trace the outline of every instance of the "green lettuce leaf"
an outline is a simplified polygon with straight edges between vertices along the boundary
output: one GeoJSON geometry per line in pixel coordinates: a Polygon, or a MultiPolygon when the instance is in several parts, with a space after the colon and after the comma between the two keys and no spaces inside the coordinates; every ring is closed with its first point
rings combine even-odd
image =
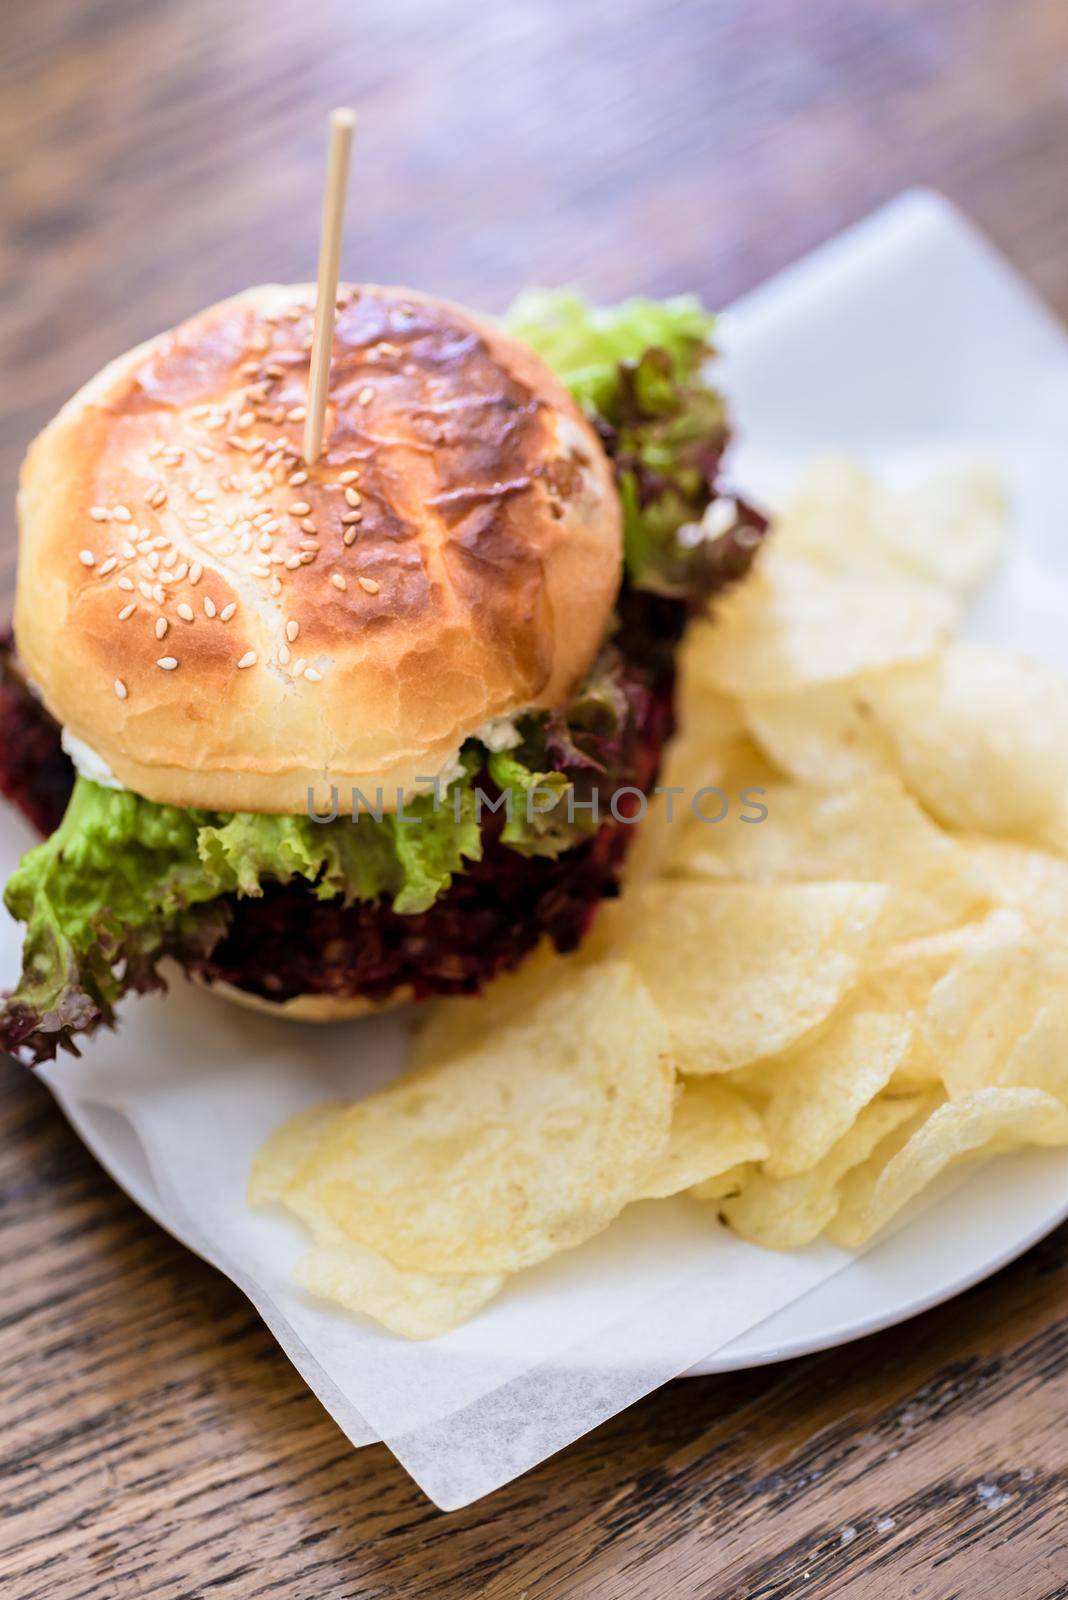
{"type": "Polygon", "coordinates": [[[503,843],[522,855],[554,858],[579,842],[584,835],[580,819],[585,813],[575,812],[573,821],[568,819],[567,798],[573,787],[569,778],[560,771],[532,771],[510,752],[503,751],[490,754],[487,764],[489,775],[500,790],[510,796],[510,807],[500,836],[503,843]]]}
{"type": "Polygon", "coordinates": [[[305,879],[316,897],[373,900],[386,895],[402,915],[426,910],[447,888],[453,875],[482,854],[472,778],[481,761],[475,752],[465,757],[463,776],[437,803],[432,794],[408,803],[404,815],[344,817],[321,823],[308,816],[224,815],[155,804],[129,792],[103,788],[79,776],[61,827],[25,856],[8,883],[4,898],[10,913],[26,923],[21,981],[0,1012],[0,1043],[10,1050],[28,1049],[37,1059],[50,1059],[61,1042],[71,1048],[74,1035],[112,1021],[114,1004],[127,990],[159,987],[158,963],[167,954],[185,960],[208,955],[227,927],[226,895],[261,896],[264,883],[305,879]]]}
{"type": "Polygon", "coordinates": [[[680,296],[661,301],[636,297],[612,307],[593,307],[575,290],[552,291],[534,288],[519,295],[507,313],[509,330],[540,353],[580,405],[611,421],[619,398],[621,364],[636,363],[652,348],[665,352],[678,379],[689,378],[707,356],[715,320],[692,295],[680,296]]]}
{"type": "Polygon", "coordinates": [[[746,571],[766,526],[763,518],[742,503],[721,495],[716,483],[729,433],[724,401],[706,377],[714,320],[690,295],[662,301],[632,299],[612,308],[593,308],[575,291],[527,290],[508,313],[508,327],[542,354],[592,421],[614,465],[624,511],[624,547],[627,578],[631,586],[678,599],[695,608],[746,571]],[[715,501],[718,514],[706,516],[715,501]]]}

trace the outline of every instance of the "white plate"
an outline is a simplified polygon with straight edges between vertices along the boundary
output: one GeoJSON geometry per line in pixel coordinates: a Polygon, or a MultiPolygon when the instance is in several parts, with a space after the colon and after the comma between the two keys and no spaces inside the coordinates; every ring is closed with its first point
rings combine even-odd
{"type": "MultiPolygon", "coordinates": [[[[1036,1150],[984,1164],[938,1205],[851,1265],[692,1368],[684,1377],[733,1371],[824,1350],[891,1326],[949,1299],[1015,1259],[1068,1217],[1068,1158],[1063,1150],[1036,1150]]],[[[122,1188],[157,1223],[195,1251],[197,1247],[165,1211],[138,1139],[125,1117],[109,1107],[57,1098],[63,1111],[88,1148],[122,1188]]]]}
{"type": "MultiPolygon", "coordinates": [[[[129,1194],[175,1236],[228,1273],[250,1296],[292,1360],[355,1443],[380,1433],[439,1506],[459,1506],[503,1483],[660,1383],[687,1370],[717,1373],[829,1347],[897,1322],[955,1294],[1013,1258],[1068,1216],[1068,1151],[1028,1152],[958,1174],[931,1205],[857,1259],[820,1243],[788,1256],[771,1255],[710,1227],[707,1212],[684,1201],[633,1207],[599,1239],[519,1277],[478,1318],[442,1339],[413,1347],[294,1290],[289,1272],[305,1241],[284,1219],[249,1214],[242,1195],[248,1160],[270,1127],[311,1099],[368,1090],[397,1068],[404,1037],[395,1018],[321,1031],[276,1026],[181,985],[168,1002],[151,999],[127,1006],[120,1034],[93,1039],[82,1062],[65,1061],[43,1074],[86,1143],[129,1194]]],[[[1068,547],[1068,490],[1063,471],[1063,419],[1068,413],[1068,346],[1058,325],[962,219],[935,196],[911,194],[744,300],[724,322],[724,376],[743,438],[732,472],[739,488],[769,492],[813,454],[855,453],[886,467],[949,449],[987,454],[1005,468],[1015,501],[1014,555],[972,620],[978,636],[1027,648],[1068,669],[1068,547]]],[[[0,837],[0,870],[22,849],[25,831],[13,820],[0,837]]],[[[14,967],[17,933],[0,919],[0,971],[14,967]]]]}

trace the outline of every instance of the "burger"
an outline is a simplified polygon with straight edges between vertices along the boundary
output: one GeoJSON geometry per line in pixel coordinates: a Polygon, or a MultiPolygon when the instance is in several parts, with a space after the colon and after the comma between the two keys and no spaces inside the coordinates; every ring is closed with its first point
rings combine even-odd
{"type": "Polygon", "coordinates": [[[721,487],[726,408],[707,376],[712,321],[692,298],[593,309],[573,293],[528,292],[502,325],[413,290],[362,284],[339,291],[323,452],[312,465],[301,458],[314,308],[312,287],[259,287],[233,297],[114,361],[70,400],[30,447],[21,478],[15,629],[1,647],[0,786],[44,835],[7,883],[6,906],[25,926],[22,976],[0,1010],[0,1044],[33,1062],[113,1021],[123,994],[162,986],[168,963],[229,995],[295,1018],[348,1018],[403,1000],[476,991],[546,941],[573,950],[618,879],[674,724],[675,655],[688,619],[745,572],[766,527],[761,515],[721,487]]]}

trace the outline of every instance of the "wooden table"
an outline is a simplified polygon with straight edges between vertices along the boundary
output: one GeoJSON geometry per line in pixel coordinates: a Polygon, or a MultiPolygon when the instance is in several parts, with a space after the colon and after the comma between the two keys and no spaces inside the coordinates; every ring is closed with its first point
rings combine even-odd
{"type": "MultiPolygon", "coordinates": [[[[313,273],[325,109],[350,99],[364,111],[346,253],[350,274],[414,283],[496,310],[526,281],[579,281],[603,297],[689,288],[722,303],[911,182],[934,183],[965,205],[1053,303],[1068,312],[1068,7],[1060,0],[510,0],[319,0],[6,0],[0,73],[4,402],[0,479],[9,506],[19,457],[34,430],[104,359],[246,282],[313,273]]],[[[447,1517],[434,1511],[381,1446],[353,1453],[235,1289],[153,1226],[110,1184],[28,1073],[1,1068],[0,1592],[14,1600],[253,1600],[480,1596],[518,1600],[772,1600],[788,1597],[1056,1600],[1068,1596],[1068,1229],[965,1297],[902,1327],[824,1355],[734,1376],[673,1384],[488,1501],[447,1517]]]]}

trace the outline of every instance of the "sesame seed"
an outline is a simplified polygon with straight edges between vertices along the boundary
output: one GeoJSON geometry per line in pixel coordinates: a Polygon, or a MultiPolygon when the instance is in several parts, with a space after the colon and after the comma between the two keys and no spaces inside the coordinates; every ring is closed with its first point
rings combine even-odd
{"type": "Polygon", "coordinates": [[[177,582],[181,582],[186,576],[189,571],[189,564],[183,560],[174,571],[172,581],[177,582]]]}
{"type": "Polygon", "coordinates": [[[347,591],[347,582],[343,575],[335,571],[330,574],[330,583],[337,589],[341,591],[347,591]]]}
{"type": "Polygon", "coordinates": [[[362,521],[362,512],[356,511],[350,511],[342,515],[341,521],[343,526],[352,526],[362,521]]]}
{"type": "Polygon", "coordinates": [[[300,658],[297,662],[293,664],[292,673],[293,677],[302,677],[307,664],[304,658],[300,658]]]}
{"type": "Polygon", "coordinates": [[[245,669],[254,665],[257,660],[257,655],[255,651],[249,650],[238,660],[237,665],[238,669],[245,669]]]}
{"type": "Polygon", "coordinates": [[[278,663],[283,666],[287,665],[291,659],[291,654],[287,645],[281,644],[278,649],[277,654],[278,663]]]}
{"type": "Polygon", "coordinates": [[[224,624],[232,618],[236,611],[236,602],[229,602],[219,613],[219,618],[224,624]]]}
{"type": "Polygon", "coordinates": [[[252,426],[255,419],[253,411],[244,411],[238,417],[236,426],[241,429],[245,429],[252,426]]]}
{"type": "Polygon", "coordinates": [[[301,565],[308,565],[315,561],[317,551],[312,551],[304,550],[300,555],[299,560],[301,565]]]}
{"type": "Polygon", "coordinates": [[[118,587],[127,591],[132,591],[134,588],[133,580],[124,574],[119,577],[117,581],[118,587]]]}
{"type": "Polygon", "coordinates": [[[155,628],[155,632],[157,639],[162,640],[167,633],[169,624],[166,618],[162,616],[156,619],[155,628]]]}
{"type": "Polygon", "coordinates": [[[309,503],[305,501],[296,501],[289,508],[289,515],[293,517],[299,518],[307,516],[310,512],[311,508],[309,503]]]}
{"type": "Polygon", "coordinates": [[[322,681],[322,674],[312,667],[309,666],[305,668],[303,676],[307,680],[317,682],[322,681]]]}
{"type": "Polygon", "coordinates": [[[356,483],[359,478],[359,474],[357,470],[353,469],[348,469],[339,475],[339,482],[343,485],[350,485],[356,483]]]}
{"type": "Polygon", "coordinates": [[[185,602],[179,602],[176,609],[179,617],[184,621],[188,623],[192,623],[194,619],[194,614],[192,608],[185,602]]]}
{"type": "Polygon", "coordinates": [[[148,564],[153,572],[158,572],[161,565],[161,557],[158,550],[152,550],[147,558],[148,564]]]}
{"type": "Polygon", "coordinates": [[[308,474],[306,470],[300,469],[291,474],[288,479],[288,484],[293,487],[297,487],[308,481],[308,474]]]}
{"type": "Polygon", "coordinates": [[[306,551],[308,550],[317,551],[321,548],[318,540],[314,538],[309,537],[299,541],[299,549],[306,551]]]}
{"type": "Polygon", "coordinates": [[[287,415],[289,422],[299,422],[304,420],[307,414],[306,409],[303,405],[299,405],[290,409],[287,415]]]}
{"type": "Polygon", "coordinates": [[[133,560],[136,555],[135,547],[128,540],[123,542],[120,548],[121,555],[127,560],[133,560]]]}
{"type": "Polygon", "coordinates": [[[376,594],[380,591],[380,586],[378,582],[372,579],[363,576],[359,576],[358,581],[361,587],[369,594],[376,594]]]}
{"type": "Polygon", "coordinates": [[[205,614],[208,618],[214,618],[217,614],[217,608],[213,599],[209,596],[205,596],[203,603],[203,607],[205,614]]]}
{"type": "Polygon", "coordinates": [[[166,671],[171,671],[176,669],[179,664],[177,658],[170,656],[166,656],[157,659],[157,665],[162,669],[166,671]]]}
{"type": "Polygon", "coordinates": [[[111,556],[99,567],[99,576],[106,576],[117,567],[117,557],[111,556]]]}
{"type": "Polygon", "coordinates": [[[81,563],[87,567],[91,567],[95,565],[96,558],[93,552],[88,549],[82,549],[79,553],[79,559],[81,563]]]}
{"type": "Polygon", "coordinates": [[[142,579],[138,581],[138,589],[144,599],[151,600],[153,596],[152,586],[146,581],[142,579]]]}
{"type": "Polygon", "coordinates": [[[354,542],[357,536],[357,528],[354,526],[345,527],[343,534],[343,542],[345,546],[351,546],[354,542]]]}
{"type": "Polygon", "coordinates": [[[316,533],[316,525],[314,520],[309,517],[301,520],[300,525],[303,532],[310,533],[316,533]]]}
{"type": "Polygon", "coordinates": [[[162,605],[165,599],[165,594],[162,584],[157,583],[152,586],[152,598],[157,604],[162,605]]]}
{"type": "Polygon", "coordinates": [[[281,591],[281,584],[277,575],[272,575],[268,585],[269,593],[273,596],[278,596],[281,591]]]}
{"type": "Polygon", "coordinates": [[[126,699],[128,691],[124,682],[119,678],[114,681],[114,691],[117,698],[121,701],[126,699]]]}
{"type": "Polygon", "coordinates": [[[117,504],[112,509],[112,516],[117,520],[124,523],[132,521],[132,515],[128,508],[123,504],[117,504]]]}
{"type": "Polygon", "coordinates": [[[352,508],[358,508],[362,503],[362,497],[358,491],[350,486],[345,489],[345,499],[348,505],[352,508]]]}
{"type": "Polygon", "coordinates": [[[207,503],[211,501],[215,498],[214,490],[204,487],[197,490],[194,494],[193,498],[200,503],[207,503]]]}
{"type": "Polygon", "coordinates": [[[260,565],[253,565],[250,570],[252,575],[261,578],[269,578],[271,574],[268,566],[260,565]]]}
{"type": "Polygon", "coordinates": [[[121,608],[117,615],[119,620],[127,620],[132,613],[137,609],[136,602],[129,602],[121,608]]]}
{"type": "Polygon", "coordinates": [[[104,522],[108,521],[110,517],[110,512],[104,507],[96,505],[90,507],[89,511],[89,515],[92,520],[99,522],[104,522]]]}
{"type": "Polygon", "coordinates": [[[357,398],[357,403],[361,406],[365,406],[369,404],[374,396],[374,389],[370,386],[366,386],[359,391],[357,398]]]}
{"type": "Polygon", "coordinates": [[[285,626],[285,632],[287,640],[291,643],[295,641],[299,634],[300,630],[299,622],[294,619],[290,619],[285,626]]]}
{"type": "Polygon", "coordinates": [[[294,554],[286,560],[284,564],[287,570],[296,570],[301,564],[301,556],[298,554],[294,554]]]}

